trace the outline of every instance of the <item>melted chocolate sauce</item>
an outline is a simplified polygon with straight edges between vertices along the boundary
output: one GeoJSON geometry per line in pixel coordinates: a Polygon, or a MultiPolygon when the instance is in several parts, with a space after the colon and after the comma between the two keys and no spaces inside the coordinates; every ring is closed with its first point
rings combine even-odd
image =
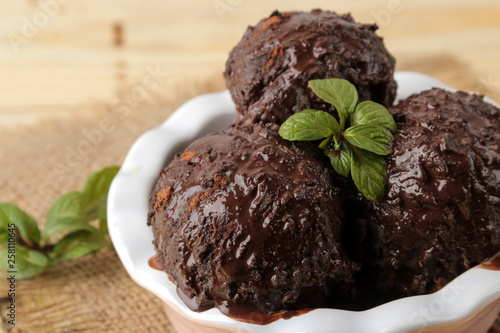
{"type": "MultiPolygon", "coordinates": [[[[293,317],[308,313],[317,309],[313,308],[284,311],[268,314],[263,314],[254,307],[246,304],[233,304],[229,305],[227,301],[220,299],[215,304],[215,306],[208,306],[199,304],[195,297],[189,298],[180,288],[176,288],[177,292],[182,301],[193,311],[198,312],[204,312],[214,307],[219,309],[220,312],[229,317],[247,323],[261,325],[266,325],[281,319],[287,320],[293,317]]],[[[390,294],[373,291],[366,294],[361,298],[356,301],[340,302],[331,307],[344,310],[353,311],[364,311],[391,301],[405,297],[404,295],[390,294]]],[[[500,251],[494,257],[475,267],[490,270],[500,270],[500,251]]],[[[149,266],[156,270],[161,270],[156,260],[156,255],[148,259],[149,266]]],[[[175,283],[168,274],[169,280],[175,283]]]]}
{"type": "Polygon", "coordinates": [[[490,259],[476,267],[481,268],[491,270],[496,270],[500,271],[500,252],[497,253],[497,254],[490,259]]]}
{"type": "MultiPolygon", "coordinates": [[[[500,182],[495,172],[500,167],[500,110],[483,100],[482,96],[461,92],[450,92],[442,89],[434,88],[414,95],[389,109],[398,126],[393,145],[393,154],[387,158],[387,171],[386,194],[383,200],[371,206],[357,228],[368,235],[364,240],[366,247],[364,261],[364,268],[371,266],[376,290],[393,291],[409,296],[435,292],[464,272],[500,251],[500,210],[498,204],[500,196],[500,182]],[[362,224],[368,221],[367,228],[362,224]]],[[[352,244],[363,238],[354,234],[352,244]]]]}
{"type": "Polygon", "coordinates": [[[160,268],[156,259],[156,255],[152,256],[148,261],[148,265],[153,269],[161,271],[161,268],[160,268]]]}
{"type": "Polygon", "coordinates": [[[190,144],[184,153],[178,155],[162,173],[151,202],[150,223],[153,228],[155,246],[158,250],[156,259],[158,266],[172,277],[181,291],[180,296],[192,310],[199,311],[216,306],[232,317],[247,311],[229,310],[242,304],[251,304],[257,313],[272,314],[282,311],[325,306],[330,299],[351,296],[332,294],[352,291],[352,272],[359,268],[349,259],[341,246],[342,212],[342,200],[327,168],[313,157],[296,147],[278,140],[277,125],[256,125],[246,127],[235,127],[205,136],[190,144]]]}
{"type": "Polygon", "coordinates": [[[307,85],[309,80],[335,77],[347,79],[357,87],[360,100],[370,100],[389,106],[393,103],[396,91],[396,84],[393,77],[395,61],[385,48],[382,39],[375,34],[376,24],[365,25],[354,22],[350,15],[338,15],[328,11],[314,10],[310,12],[299,12],[281,13],[276,11],[267,19],[263,19],[254,27],[249,27],[240,42],[232,51],[227,62],[225,74],[226,84],[236,105],[237,111],[242,114],[241,122],[273,122],[279,124],[292,114],[308,108],[325,110],[330,107],[319,99],[307,85]]]}
{"type": "Polygon", "coordinates": [[[240,321],[252,324],[262,325],[266,325],[281,319],[287,320],[293,317],[301,315],[310,312],[316,309],[310,309],[292,310],[279,312],[265,315],[259,312],[254,308],[250,308],[243,306],[233,307],[235,306],[227,307],[222,307],[218,306],[219,310],[224,314],[230,317],[240,321]]]}
{"type": "Polygon", "coordinates": [[[223,314],[236,320],[252,324],[263,325],[269,324],[280,319],[289,319],[293,317],[307,313],[315,309],[308,309],[294,310],[284,311],[267,314],[261,313],[257,307],[247,304],[229,303],[228,301],[221,298],[215,301],[213,306],[204,305],[197,301],[196,297],[190,298],[179,288],[177,288],[177,293],[187,307],[196,312],[203,312],[215,307],[223,314]]]}
{"type": "MultiPolygon", "coordinates": [[[[221,299],[217,302],[215,307],[219,309],[223,314],[240,321],[252,324],[265,325],[269,324],[280,319],[287,319],[307,313],[314,310],[313,308],[307,309],[283,311],[266,315],[261,313],[254,307],[248,305],[236,304],[229,306],[227,302],[221,299]]],[[[195,297],[189,298],[178,286],[176,289],[178,295],[188,308],[196,312],[204,312],[214,307],[212,306],[205,306],[200,304],[195,297]]],[[[152,268],[156,270],[162,271],[156,259],[156,254],[148,260],[148,265],[152,268]]],[[[167,273],[169,280],[175,283],[171,277],[167,273]]]]}

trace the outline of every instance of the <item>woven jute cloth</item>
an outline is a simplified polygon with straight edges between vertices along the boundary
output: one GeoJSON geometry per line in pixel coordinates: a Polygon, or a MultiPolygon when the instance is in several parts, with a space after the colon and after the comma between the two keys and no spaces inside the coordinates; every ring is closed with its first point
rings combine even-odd
{"type": "MultiPolygon", "coordinates": [[[[224,86],[221,76],[207,82],[178,87],[171,85],[151,93],[139,103],[132,105],[128,113],[118,112],[115,106],[97,101],[77,106],[68,116],[42,120],[34,125],[18,126],[14,128],[0,128],[0,202],[13,202],[33,216],[42,226],[48,209],[58,196],[69,191],[80,190],[90,174],[106,166],[120,165],[133,142],[145,131],[160,124],[181,104],[193,96],[207,92],[223,90],[224,86]],[[99,129],[104,118],[111,123],[113,129],[94,136],[93,142],[88,138],[99,129]]],[[[0,302],[2,318],[1,332],[43,333],[48,332],[174,332],[159,299],[133,282],[124,269],[114,250],[106,249],[94,255],[89,255],[75,260],[63,261],[30,280],[16,281],[16,327],[6,325],[7,283],[5,278],[0,279],[0,302]]],[[[456,65],[446,60],[434,62],[435,68],[429,68],[433,63],[432,58],[427,67],[414,63],[407,64],[408,68],[440,74],[443,80],[457,71],[456,65]]],[[[465,89],[476,89],[478,81],[454,77],[449,77],[450,81],[461,82],[455,87],[465,89]]],[[[490,332],[500,333],[500,320],[490,332]]],[[[124,99],[132,86],[122,92],[124,99]]]]}
{"type": "MultiPolygon", "coordinates": [[[[123,100],[118,99],[113,105],[96,101],[76,106],[69,116],[43,120],[34,125],[12,128],[0,128],[0,202],[14,202],[43,225],[46,214],[51,205],[61,194],[81,189],[88,176],[106,166],[120,165],[134,141],[144,132],[160,124],[180,105],[195,95],[224,89],[223,80],[215,78],[206,83],[195,83],[183,88],[168,85],[151,92],[142,100],[129,106],[128,112],[124,112],[123,105],[126,101],[128,92],[133,90],[133,86],[123,89],[123,100]],[[99,133],[103,119],[107,120],[113,130],[99,133]]],[[[130,279],[113,249],[106,249],[96,254],[69,261],[63,261],[32,279],[16,281],[16,327],[6,325],[7,280],[2,277],[0,284],[0,295],[2,322],[0,332],[8,331],[33,333],[60,332],[174,332],[164,312],[162,303],[153,295],[141,288],[130,279]]]]}

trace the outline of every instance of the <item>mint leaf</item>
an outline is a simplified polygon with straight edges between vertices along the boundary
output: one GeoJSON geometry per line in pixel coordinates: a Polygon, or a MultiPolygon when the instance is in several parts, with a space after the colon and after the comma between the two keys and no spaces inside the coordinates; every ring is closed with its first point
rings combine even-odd
{"type": "Polygon", "coordinates": [[[369,200],[376,201],[382,198],[385,192],[386,162],[380,155],[387,155],[391,153],[391,145],[394,138],[391,132],[397,132],[397,126],[392,116],[384,106],[367,100],[357,105],[358,99],[358,94],[354,85],[345,80],[332,78],[309,81],[310,88],[323,100],[333,105],[337,110],[340,122],[338,124],[333,116],[328,117],[316,110],[308,110],[297,113],[289,118],[291,120],[282,124],[279,132],[282,137],[288,140],[312,140],[325,139],[318,145],[330,159],[332,166],[337,173],[347,177],[350,173],[359,191],[369,200]],[[346,122],[350,116],[350,127],[345,128],[346,122]]]}
{"type": "Polygon", "coordinates": [[[82,209],[85,215],[87,215],[89,220],[99,219],[101,230],[107,232],[107,218],[106,211],[108,190],[112,181],[119,170],[119,167],[113,166],[115,167],[109,167],[93,174],[86,180],[82,194],[82,209]]]}
{"type": "Polygon", "coordinates": [[[23,211],[15,205],[10,203],[0,203],[0,235],[4,235],[4,236],[0,236],[3,239],[5,235],[12,227],[8,225],[14,224],[17,231],[19,235],[23,241],[30,245],[37,245],[40,241],[40,232],[37,224],[35,220],[29,215],[23,211]]]}
{"type": "Polygon", "coordinates": [[[28,279],[40,273],[47,268],[51,266],[54,262],[49,259],[45,254],[39,251],[30,249],[26,247],[16,244],[15,251],[15,255],[9,252],[8,248],[3,249],[0,263],[2,270],[6,276],[10,275],[6,272],[14,270],[9,265],[14,265],[16,272],[16,279],[28,279]]]}
{"type": "Polygon", "coordinates": [[[287,119],[280,127],[279,132],[280,136],[290,141],[297,141],[301,140],[312,141],[330,137],[330,136],[334,135],[338,137],[340,134],[340,128],[338,123],[334,117],[326,112],[309,109],[294,114],[287,119]]]}
{"type": "Polygon", "coordinates": [[[339,115],[341,128],[343,131],[345,122],[350,114],[354,112],[358,99],[358,94],[355,86],[348,81],[343,79],[331,78],[329,79],[321,79],[309,81],[309,85],[316,95],[326,102],[333,105],[336,109],[339,115]]]}
{"type": "Polygon", "coordinates": [[[390,130],[393,132],[396,132],[397,128],[396,124],[392,116],[384,106],[380,104],[370,101],[366,101],[357,105],[357,106],[354,112],[351,116],[351,126],[361,124],[368,124],[381,126],[390,130]]]}
{"type": "Polygon", "coordinates": [[[325,150],[325,154],[330,157],[331,164],[336,172],[344,177],[348,177],[351,167],[351,151],[349,147],[346,143],[342,142],[340,145],[340,151],[325,150]]]}
{"type": "Polygon", "coordinates": [[[45,228],[42,236],[43,242],[46,242],[50,236],[63,231],[87,230],[93,227],[87,224],[89,222],[84,213],[82,205],[83,195],[81,192],[71,192],[62,196],[53,204],[48,213],[45,228]]]}
{"type": "Polygon", "coordinates": [[[358,189],[366,199],[373,201],[379,201],[384,196],[385,192],[386,169],[387,167],[385,160],[380,156],[362,149],[352,147],[351,164],[351,174],[355,184],[358,189]]]}
{"type": "Polygon", "coordinates": [[[45,230],[41,233],[34,219],[13,204],[7,203],[0,203],[0,244],[4,248],[0,256],[0,267],[6,272],[16,270],[16,279],[24,279],[33,277],[49,267],[53,266],[59,259],[73,259],[99,250],[107,246],[107,218],[106,214],[107,196],[110,185],[119,168],[115,167],[109,167],[95,173],[88,178],[82,192],[70,192],[58,198],[48,211],[45,230]],[[49,243],[50,237],[61,232],[69,232],[56,245],[49,243]],[[9,242],[10,237],[16,237],[17,242],[14,248],[9,242]],[[98,219],[100,223],[99,228],[92,226],[90,222],[98,219]]]}
{"type": "Polygon", "coordinates": [[[7,231],[8,230],[4,230],[0,229],[0,244],[2,244],[2,245],[8,242],[9,234],[7,231]]]}
{"type": "Polygon", "coordinates": [[[107,241],[103,232],[95,228],[87,230],[80,230],[69,233],[57,243],[52,252],[53,256],[58,259],[75,259],[90,253],[96,252],[107,246],[107,241]]]}
{"type": "Polygon", "coordinates": [[[380,126],[364,124],[362,125],[355,125],[347,129],[344,133],[344,138],[350,143],[355,146],[369,151],[379,155],[387,155],[391,153],[389,146],[392,142],[393,138],[392,134],[384,128],[380,126]]]}

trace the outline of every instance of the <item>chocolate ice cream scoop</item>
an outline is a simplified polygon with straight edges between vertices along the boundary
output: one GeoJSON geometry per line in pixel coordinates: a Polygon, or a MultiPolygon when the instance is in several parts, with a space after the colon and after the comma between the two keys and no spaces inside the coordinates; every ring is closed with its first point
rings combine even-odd
{"type": "Polygon", "coordinates": [[[393,77],[395,61],[385,48],[382,39],[375,34],[377,25],[365,25],[356,23],[349,14],[342,15],[314,9],[312,12],[290,12],[286,13],[274,12],[269,18],[261,20],[255,27],[249,27],[241,40],[232,51],[227,62],[225,73],[226,84],[241,116],[239,121],[243,123],[262,122],[271,122],[280,124],[294,113],[310,108],[333,111],[331,107],[319,99],[308,86],[308,81],[313,79],[336,78],[346,79],[355,85],[358,91],[360,101],[371,100],[390,107],[396,95],[396,83],[393,77]]]}
{"type": "Polygon", "coordinates": [[[389,290],[405,295],[421,294],[435,291],[469,268],[480,263],[500,250],[500,109],[484,101],[481,96],[460,92],[455,93],[435,88],[411,97],[390,109],[398,125],[393,146],[393,154],[388,160],[387,196],[380,202],[372,205],[366,215],[368,228],[371,233],[367,240],[368,257],[366,261],[377,271],[379,288],[383,290],[389,290]]]}
{"type": "Polygon", "coordinates": [[[352,283],[352,273],[358,266],[348,259],[340,243],[343,221],[342,203],[338,188],[333,183],[328,169],[310,155],[276,137],[277,126],[265,126],[257,124],[249,127],[233,127],[201,138],[191,144],[163,170],[150,201],[148,224],[152,226],[159,267],[169,274],[178,287],[178,293],[190,308],[198,311],[215,306],[228,315],[253,312],[268,314],[278,311],[322,306],[348,294],[352,283]]]}

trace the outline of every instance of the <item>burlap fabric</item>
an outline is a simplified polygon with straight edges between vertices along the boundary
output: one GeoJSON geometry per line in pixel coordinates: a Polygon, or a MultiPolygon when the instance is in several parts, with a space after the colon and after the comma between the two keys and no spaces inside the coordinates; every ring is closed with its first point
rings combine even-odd
{"type": "MultiPolygon", "coordinates": [[[[42,120],[35,125],[17,127],[10,129],[0,128],[0,202],[6,201],[16,203],[43,224],[47,210],[58,196],[69,191],[81,189],[86,178],[93,172],[110,165],[120,165],[130,147],[140,134],[164,121],[172,111],[189,98],[198,94],[223,89],[222,78],[217,77],[207,83],[185,85],[181,88],[172,85],[166,86],[132,108],[130,113],[124,115],[116,112],[113,105],[96,101],[78,106],[66,117],[42,120]],[[110,120],[115,127],[88,145],[81,142],[90,141],[87,134],[98,129],[103,118],[110,120]]],[[[2,331],[35,333],[56,332],[174,332],[163,310],[162,304],[157,298],[134,283],[129,277],[112,249],[106,249],[97,254],[70,261],[65,261],[30,280],[18,281],[16,288],[16,327],[8,327],[5,321],[7,294],[7,282],[3,277],[0,281],[0,302],[2,317],[2,331]]],[[[457,77],[446,77],[450,73],[457,73],[456,65],[446,60],[438,66],[419,68],[424,71],[437,73],[447,82],[456,81],[457,77]],[[447,72],[443,63],[455,67],[447,72]]],[[[481,83],[466,80],[456,87],[466,89],[476,89],[481,83]]],[[[500,322],[490,332],[500,332],[500,322]]],[[[128,93],[125,87],[123,94],[128,93]]]]}
{"type": "MultiPolygon", "coordinates": [[[[181,104],[190,98],[201,93],[224,89],[222,79],[214,79],[207,83],[190,85],[182,89],[169,85],[164,86],[130,109],[130,113],[117,112],[115,106],[94,101],[88,104],[76,106],[70,116],[43,120],[34,125],[5,129],[0,126],[0,202],[14,202],[43,224],[47,210],[57,197],[64,193],[82,188],[86,178],[92,173],[109,165],[120,165],[133,142],[145,131],[160,124],[181,104]],[[103,119],[111,120],[114,130],[102,134],[102,140],[96,134],[90,146],[81,142],[90,142],[88,133],[95,133],[103,119]]],[[[62,332],[174,332],[164,312],[161,302],[154,296],[137,285],[130,279],[113,249],[106,249],[97,254],[70,261],[63,261],[35,278],[16,282],[16,330],[29,333],[62,332]]],[[[2,333],[11,328],[5,324],[5,306],[7,299],[7,281],[2,277],[0,284],[0,296],[2,319],[2,333]]],[[[123,90],[124,99],[132,87],[123,90]]]]}

